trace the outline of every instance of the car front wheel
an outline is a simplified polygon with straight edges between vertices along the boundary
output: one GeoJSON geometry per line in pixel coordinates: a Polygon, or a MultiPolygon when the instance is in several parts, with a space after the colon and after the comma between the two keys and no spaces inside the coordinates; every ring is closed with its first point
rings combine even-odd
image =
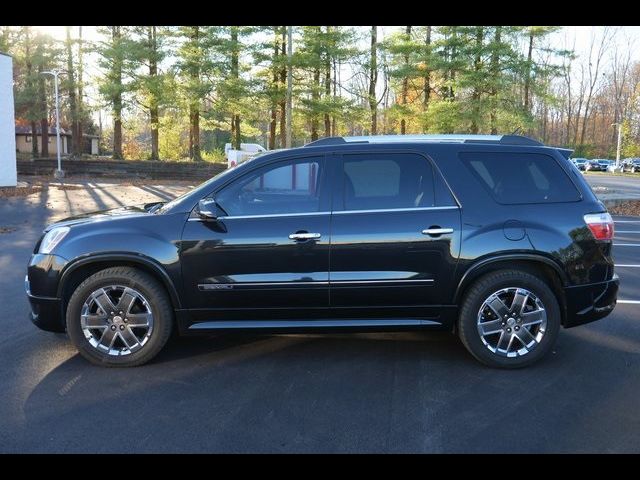
{"type": "Polygon", "coordinates": [[[467,291],[462,303],[458,324],[459,337],[467,349],[476,359],[489,366],[504,368],[518,368],[530,365],[541,359],[553,346],[557,338],[561,321],[558,302],[554,294],[545,282],[530,273],[516,270],[502,270],[489,273],[477,280],[467,291]]]}
{"type": "Polygon", "coordinates": [[[76,289],[69,300],[66,317],[67,331],[72,341],[81,355],[96,365],[125,367],[142,365],[150,360],[163,348],[171,334],[173,319],[173,314],[170,302],[164,287],[153,277],[137,269],[128,267],[113,267],[95,273],[82,282],[76,289]]]}

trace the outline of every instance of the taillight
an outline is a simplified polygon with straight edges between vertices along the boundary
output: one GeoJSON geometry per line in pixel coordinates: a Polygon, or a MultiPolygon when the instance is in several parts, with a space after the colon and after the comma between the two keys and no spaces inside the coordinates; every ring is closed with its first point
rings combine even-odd
{"type": "Polygon", "coordinates": [[[597,213],[584,215],[584,220],[586,224],[596,240],[612,240],[614,236],[614,223],[611,215],[607,212],[603,213],[597,213]]]}

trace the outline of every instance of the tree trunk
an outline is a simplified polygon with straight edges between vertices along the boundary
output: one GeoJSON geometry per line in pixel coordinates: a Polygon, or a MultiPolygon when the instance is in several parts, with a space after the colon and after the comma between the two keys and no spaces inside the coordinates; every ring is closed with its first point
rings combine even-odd
{"type": "Polygon", "coordinates": [[[82,154],[84,150],[83,128],[84,108],[83,85],[83,45],[82,26],[78,26],[78,31],[78,76],[77,87],[78,93],[77,100],[78,122],[77,128],[80,145],[80,154],[82,154]]]}
{"type": "Polygon", "coordinates": [[[234,125],[234,133],[233,142],[237,149],[240,149],[241,143],[241,129],[240,124],[241,120],[239,114],[236,114],[233,119],[234,125]]]}
{"type": "MultiPolygon", "coordinates": [[[[333,80],[332,78],[333,84],[333,99],[335,100],[337,97],[337,59],[334,57],[332,61],[333,65],[333,80]]],[[[335,113],[332,113],[331,126],[331,136],[336,136],[336,132],[337,128],[336,123],[336,117],[335,113]]]]}
{"type": "Polygon", "coordinates": [[[30,123],[31,128],[32,150],[32,156],[33,158],[37,158],[39,154],[38,142],[37,129],[37,123],[34,119],[30,123]]]}
{"type": "Polygon", "coordinates": [[[41,151],[41,157],[46,159],[49,155],[49,123],[46,114],[41,120],[41,142],[42,146],[41,151]]]}
{"type": "MultiPolygon", "coordinates": [[[[313,77],[312,102],[314,110],[317,108],[317,104],[319,100],[320,76],[320,69],[316,67],[313,72],[313,77]]],[[[312,111],[311,126],[311,141],[316,141],[319,137],[318,133],[319,123],[317,113],[314,111],[312,111]]]]}
{"type": "Polygon", "coordinates": [[[190,119],[190,158],[195,161],[202,161],[200,145],[200,113],[198,104],[190,104],[190,111],[189,115],[190,119]]]}
{"type": "MultiPolygon", "coordinates": [[[[402,85],[401,102],[404,107],[407,103],[408,91],[408,87],[409,77],[407,72],[403,78],[402,85]]],[[[401,134],[404,135],[406,134],[406,120],[404,112],[401,121],[401,134]]],[[[406,30],[406,41],[410,43],[412,27],[407,25],[406,30]]],[[[409,55],[407,50],[404,55],[404,60],[405,68],[408,68],[409,64],[409,55]]]]}
{"type": "MultiPolygon", "coordinates": [[[[160,160],[159,151],[159,109],[156,86],[150,96],[150,104],[149,109],[151,128],[151,160],[160,160]]],[[[158,74],[157,60],[158,56],[157,33],[156,26],[147,26],[148,40],[148,44],[150,56],[149,61],[149,74],[151,81],[155,84],[158,74]]]]}
{"type": "MultiPolygon", "coordinates": [[[[286,148],[286,96],[282,95],[280,102],[280,148],[286,148]]],[[[280,55],[285,59],[287,55],[286,47],[287,49],[287,37],[286,26],[281,26],[281,51],[280,55]]],[[[284,92],[286,88],[287,76],[287,65],[285,61],[282,62],[283,67],[280,71],[280,91],[284,92]]]]}
{"type": "Polygon", "coordinates": [[[474,64],[474,70],[475,76],[472,97],[472,117],[470,131],[473,134],[477,134],[479,130],[478,122],[480,115],[480,100],[482,88],[479,77],[482,64],[482,53],[484,34],[484,27],[477,25],[476,30],[474,64]]]}
{"type": "MultiPolygon", "coordinates": [[[[231,57],[231,77],[236,80],[239,78],[239,51],[238,30],[238,26],[231,26],[231,42],[232,46],[231,57]]],[[[240,117],[239,112],[234,112],[232,119],[234,126],[234,134],[232,138],[232,147],[235,149],[240,150],[241,140],[240,117]]]]}
{"type": "Polygon", "coordinates": [[[424,83],[423,90],[424,94],[423,99],[423,110],[426,111],[428,107],[430,99],[431,93],[431,67],[429,64],[430,58],[431,38],[432,26],[427,26],[426,38],[425,41],[425,66],[424,83]]]}
{"type": "MultiPolygon", "coordinates": [[[[328,102],[331,96],[331,60],[330,45],[327,45],[325,55],[325,65],[324,63],[325,71],[325,98],[328,102]]],[[[331,119],[330,115],[327,110],[324,115],[324,133],[325,137],[331,136],[331,119]]],[[[330,26],[326,26],[327,37],[330,38],[331,28],[330,26]]]]}
{"type": "Polygon", "coordinates": [[[38,79],[38,90],[40,109],[42,116],[40,121],[41,127],[41,157],[46,158],[49,156],[49,126],[47,104],[45,84],[45,81],[41,72],[43,71],[42,64],[39,68],[40,75],[38,79]]]}
{"type": "Polygon", "coordinates": [[[377,67],[377,26],[371,26],[370,63],[370,72],[369,83],[368,100],[370,109],[371,121],[371,135],[377,135],[377,109],[376,88],[378,72],[377,67]]]}
{"type": "Polygon", "coordinates": [[[501,43],[501,26],[495,26],[494,43],[494,48],[492,49],[491,60],[491,75],[492,79],[490,91],[491,100],[490,115],[490,126],[492,135],[497,135],[497,86],[499,71],[499,57],[498,50],[501,43]]]}
{"type": "Polygon", "coordinates": [[[67,56],[67,86],[69,101],[69,107],[71,119],[71,133],[72,137],[71,146],[71,152],[72,157],[79,157],[81,150],[80,146],[81,142],[78,136],[78,115],[76,99],[76,86],[75,81],[73,55],[71,33],[71,26],[66,26],[66,39],[65,44],[67,56]]]}
{"type": "MultiPolygon", "coordinates": [[[[192,160],[197,162],[202,160],[200,142],[200,98],[191,98],[189,108],[190,127],[189,134],[189,155],[192,160]]],[[[198,64],[194,63],[190,69],[190,74],[192,81],[197,85],[200,81],[200,69],[198,64]]],[[[193,26],[191,32],[191,36],[190,40],[197,45],[200,43],[200,26],[193,26]]]]}
{"type": "MultiPolygon", "coordinates": [[[[25,57],[27,73],[27,81],[32,93],[35,89],[33,85],[34,81],[33,72],[33,68],[31,60],[31,56],[30,47],[31,43],[30,34],[30,26],[25,27],[25,57]]],[[[32,155],[33,158],[37,158],[39,154],[37,130],[37,122],[32,118],[30,124],[31,125],[32,155]]]]}
{"type": "Polygon", "coordinates": [[[272,62],[273,74],[273,87],[274,91],[272,99],[271,112],[271,120],[269,126],[269,134],[268,149],[272,150],[276,148],[277,111],[278,107],[276,92],[279,92],[278,84],[279,80],[279,73],[277,69],[277,65],[280,48],[279,42],[278,27],[274,27],[274,50],[272,62]]]}
{"type": "Polygon", "coordinates": [[[531,76],[532,56],[533,47],[534,39],[533,30],[531,30],[529,37],[529,43],[527,59],[525,79],[524,88],[524,110],[526,114],[530,114],[530,101],[529,96],[531,76]]]}
{"type": "Polygon", "coordinates": [[[117,87],[113,97],[113,117],[114,121],[113,144],[113,159],[123,159],[122,144],[122,95],[121,91],[122,81],[122,52],[120,44],[121,40],[121,26],[112,26],[112,41],[117,52],[114,57],[113,68],[113,78],[117,87]]]}

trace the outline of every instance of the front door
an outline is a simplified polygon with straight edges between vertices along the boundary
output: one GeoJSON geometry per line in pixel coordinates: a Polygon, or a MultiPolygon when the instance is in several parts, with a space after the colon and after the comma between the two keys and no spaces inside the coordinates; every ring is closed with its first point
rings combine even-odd
{"type": "Polygon", "coordinates": [[[203,320],[227,319],[300,318],[301,309],[326,312],[329,302],[328,283],[330,232],[330,220],[326,165],[323,156],[307,156],[278,161],[249,172],[231,182],[213,195],[222,213],[216,221],[204,221],[194,214],[186,224],[183,234],[181,259],[187,308],[191,309],[195,318],[203,320]]]}
{"type": "Polygon", "coordinates": [[[334,188],[334,207],[332,223],[332,244],[330,268],[331,304],[336,314],[347,316],[438,314],[437,306],[448,302],[460,246],[460,209],[438,172],[427,157],[415,152],[381,151],[343,154],[341,165],[342,178],[334,188]]]}

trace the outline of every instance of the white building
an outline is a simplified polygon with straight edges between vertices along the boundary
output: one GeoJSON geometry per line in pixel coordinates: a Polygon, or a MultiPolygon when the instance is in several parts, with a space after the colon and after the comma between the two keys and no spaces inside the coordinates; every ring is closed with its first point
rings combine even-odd
{"type": "Polygon", "coordinates": [[[16,155],[15,133],[14,120],[14,110],[12,58],[6,54],[0,53],[0,186],[16,186],[17,182],[16,155]]]}

